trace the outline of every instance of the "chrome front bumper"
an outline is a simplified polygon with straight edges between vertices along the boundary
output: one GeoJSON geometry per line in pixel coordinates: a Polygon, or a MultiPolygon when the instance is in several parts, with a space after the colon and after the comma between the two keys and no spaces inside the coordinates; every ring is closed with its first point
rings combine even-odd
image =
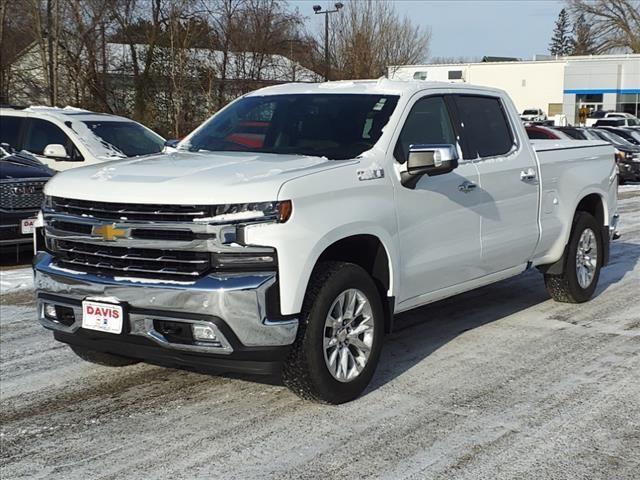
{"type": "Polygon", "coordinates": [[[38,319],[44,327],[67,334],[73,334],[79,330],[82,324],[81,300],[88,298],[125,304],[129,314],[129,335],[144,337],[167,349],[216,354],[229,354],[239,347],[278,347],[292,344],[297,333],[298,319],[271,321],[266,316],[266,292],[276,281],[276,274],[272,272],[233,274],[212,274],[192,282],[176,282],[106,277],[68,270],[56,267],[53,257],[46,253],[39,253],[34,265],[35,287],[38,303],[38,319]],[[165,320],[212,326],[219,335],[219,345],[188,345],[170,342],[154,328],[154,320],[165,320]],[[68,326],[44,316],[44,303],[73,308],[75,321],[68,326]],[[220,321],[226,327],[220,329],[220,321]]]}

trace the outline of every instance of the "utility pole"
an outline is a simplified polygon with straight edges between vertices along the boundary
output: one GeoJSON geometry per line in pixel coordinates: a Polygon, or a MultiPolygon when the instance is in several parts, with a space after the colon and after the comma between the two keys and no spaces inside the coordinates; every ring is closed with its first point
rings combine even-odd
{"type": "Polygon", "coordinates": [[[335,10],[325,10],[323,11],[321,5],[314,5],[313,8],[315,14],[324,14],[325,16],[325,58],[325,81],[329,81],[330,71],[330,66],[329,43],[329,14],[338,12],[344,6],[342,2],[338,2],[334,4],[335,10]]]}

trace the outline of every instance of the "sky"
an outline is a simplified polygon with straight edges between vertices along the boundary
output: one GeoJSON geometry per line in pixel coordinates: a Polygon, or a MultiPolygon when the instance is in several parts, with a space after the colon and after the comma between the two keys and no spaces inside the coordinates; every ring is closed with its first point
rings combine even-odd
{"type": "MultiPolygon", "coordinates": [[[[564,4],[562,0],[504,0],[500,1],[468,0],[451,0],[447,1],[427,0],[393,0],[399,13],[408,15],[414,23],[431,29],[430,57],[461,57],[506,56],[530,59],[536,54],[548,54],[548,46],[556,19],[564,4]]],[[[318,0],[289,1],[290,6],[299,8],[301,13],[308,16],[309,26],[313,29],[324,28],[322,15],[313,15],[312,5],[332,6],[336,1],[318,0]]],[[[350,0],[341,0],[344,4],[350,0]]]]}

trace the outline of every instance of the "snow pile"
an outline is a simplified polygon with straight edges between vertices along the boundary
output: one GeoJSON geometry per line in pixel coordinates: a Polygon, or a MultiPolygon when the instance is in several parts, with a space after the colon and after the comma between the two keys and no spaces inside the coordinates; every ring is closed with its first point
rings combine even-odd
{"type": "Polygon", "coordinates": [[[4,270],[0,270],[0,293],[4,295],[24,290],[33,290],[33,274],[30,267],[24,267],[22,268],[4,270]]]}

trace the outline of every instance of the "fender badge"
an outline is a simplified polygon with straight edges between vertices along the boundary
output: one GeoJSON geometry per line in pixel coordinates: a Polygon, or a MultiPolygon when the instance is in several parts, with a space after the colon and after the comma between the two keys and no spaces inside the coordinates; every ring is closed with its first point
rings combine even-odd
{"type": "Polygon", "coordinates": [[[357,171],[357,176],[360,181],[372,180],[377,179],[384,178],[384,170],[381,168],[374,169],[362,170],[357,171]]]}

